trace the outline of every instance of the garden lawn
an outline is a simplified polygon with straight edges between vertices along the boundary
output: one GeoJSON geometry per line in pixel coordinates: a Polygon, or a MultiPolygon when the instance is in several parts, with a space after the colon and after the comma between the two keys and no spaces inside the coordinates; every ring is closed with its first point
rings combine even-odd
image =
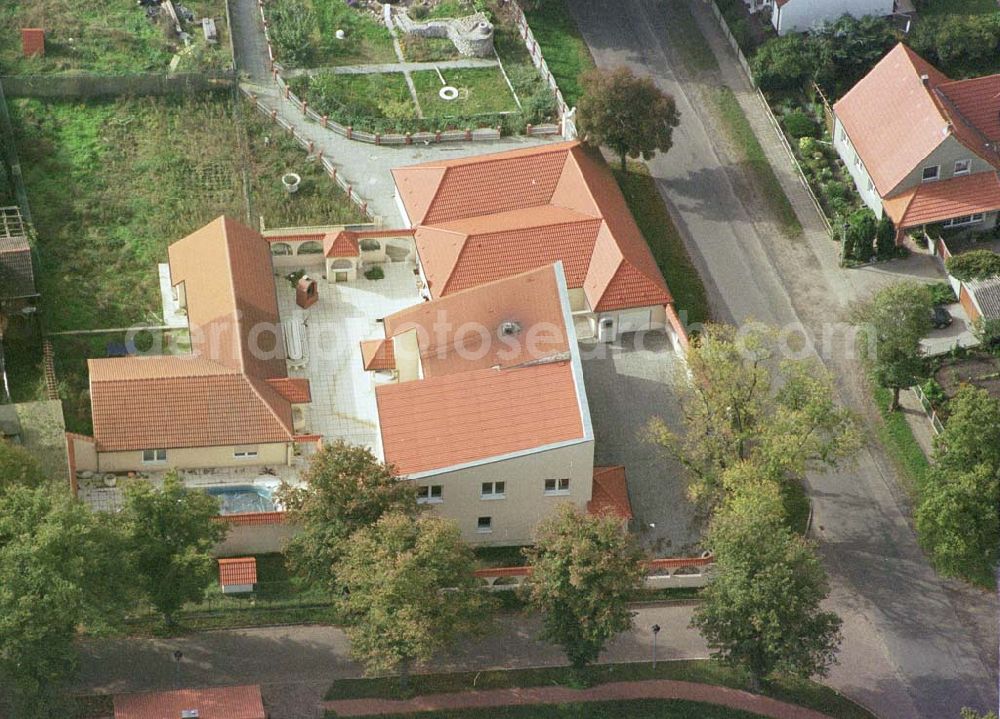
{"type": "Polygon", "coordinates": [[[540,47],[550,70],[554,76],[568,106],[574,107],[582,93],[581,76],[587,71],[594,67],[594,62],[569,10],[566,0],[549,0],[537,4],[537,8],[526,13],[529,25],[540,47]]]}
{"type": "MultiPolygon", "coordinates": [[[[576,703],[557,705],[513,706],[473,710],[432,711],[409,714],[381,715],[411,719],[425,718],[430,719],[579,719],[583,716],[587,719],[755,719],[760,715],[699,702],[658,699],[625,701],[576,703]]],[[[334,713],[328,712],[327,717],[336,717],[334,713]]]]}
{"type": "MultiPolygon", "coordinates": [[[[134,0],[106,0],[83,2],[76,0],[5,0],[0,5],[0,74],[48,74],[72,71],[86,71],[102,74],[120,74],[142,72],[165,72],[176,50],[183,48],[183,42],[171,36],[166,22],[152,23],[134,0]],[[22,55],[20,30],[26,26],[46,29],[46,50],[43,57],[26,58],[22,55]]],[[[198,17],[214,17],[221,41],[212,45],[206,43],[199,22],[186,24],[185,29],[193,36],[192,49],[184,53],[178,69],[182,71],[226,68],[232,64],[224,0],[185,0],[184,4],[198,17]]]]}
{"type": "Polygon", "coordinates": [[[517,112],[518,108],[510,89],[499,68],[477,68],[475,69],[447,70],[441,71],[448,85],[456,88],[459,94],[457,99],[450,101],[443,100],[438,93],[443,86],[436,72],[430,71],[413,73],[412,78],[416,88],[420,105],[425,117],[465,117],[483,114],[505,112],[517,112]]]}
{"type": "Polygon", "coordinates": [[[653,179],[645,165],[634,162],[629,165],[630,171],[624,174],[617,169],[613,171],[630,209],[646,240],[673,296],[682,320],[689,326],[707,322],[711,317],[706,291],[699,275],[691,260],[653,179]]]}
{"type": "Polygon", "coordinates": [[[416,119],[416,109],[402,73],[362,74],[336,74],[328,72],[310,76],[299,76],[288,81],[292,91],[318,113],[327,115],[341,124],[362,127],[364,120],[371,118],[402,119],[416,119]]]}
{"type": "MultiPolygon", "coordinates": [[[[365,698],[399,699],[418,695],[495,689],[569,684],[574,675],[567,666],[535,669],[495,670],[439,674],[415,674],[410,677],[409,690],[406,695],[401,694],[398,676],[336,680],[327,691],[325,700],[365,698]]],[[[654,668],[651,663],[606,664],[589,666],[582,670],[582,678],[591,686],[609,682],[671,679],[748,690],[749,680],[744,673],[709,660],[662,661],[654,668]]],[[[762,692],[766,696],[826,713],[839,719],[875,719],[873,715],[830,688],[811,681],[783,678],[766,683],[762,692]]],[[[691,714],[692,719],[701,715],[691,714]]]]}
{"type": "MultiPolygon", "coordinates": [[[[308,68],[349,65],[394,63],[398,61],[388,29],[371,15],[348,5],[344,0],[302,0],[303,4],[312,11],[314,22],[314,27],[302,52],[302,60],[297,62],[290,59],[287,52],[282,48],[280,31],[277,27],[271,34],[277,59],[289,67],[304,67],[308,68]],[[336,30],[344,30],[345,40],[336,40],[336,30]]],[[[272,6],[299,4],[297,0],[273,0],[272,6]]],[[[273,6],[269,18],[274,26],[275,10],[273,6]]]]}

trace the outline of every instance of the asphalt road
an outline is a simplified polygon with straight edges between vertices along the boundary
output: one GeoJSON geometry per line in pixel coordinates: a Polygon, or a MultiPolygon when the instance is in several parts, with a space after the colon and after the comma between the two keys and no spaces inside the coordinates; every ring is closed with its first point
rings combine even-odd
{"type": "MultiPolygon", "coordinates": [[[[857,361],[831,322],[843,317],[849,303],[883,282],[898,278],[902,265],[889,265],[863,274],[837,268],[836,245],[826,239],[814,210],[796,193],[788,159],[776,154],[772,158],[806,229],[805,237],[789,241],[777,229],[723,140],[702,98],[723,82],[737,92],[764,146],[774,154],[774,139],[761,132],[761,117],[753,117],[753,96],[704,3],[688,2],[720,63],[720,72],[688,70],[670,40],[679,30],[670,17],[678,0],[571,0],[571,9],[599,67],[627,65],[674,95],[683,118],[670,152],[649,164],[713,298],[716,319],[733,322],[761,321],[783,327],[801,326],[816,341],[829,336],[822,359],[837,378],[842,401],[867,419],[873,417],[857,361]]],[[[922,555],[908,521],[908,509],[893,466],[874,442],[862,452],[853,466],[808,477],[808,490],[814,506],[814,529],[833,585],[830,604],[844,619],[844,643],[828,683],[889,719],[945,719],[956,716],[964,705],[986,710],[997,706],[995,597],[939,578],[922,555]]]]}

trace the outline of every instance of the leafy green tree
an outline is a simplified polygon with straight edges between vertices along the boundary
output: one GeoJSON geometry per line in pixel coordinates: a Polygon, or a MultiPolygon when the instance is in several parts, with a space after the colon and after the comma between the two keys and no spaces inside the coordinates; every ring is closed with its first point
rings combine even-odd
{"type": "Polygon", "coordinates": [[[533,569],[525,588],[528,602],[543,614],[543,638],[562,647],[573,668],[578,671],[596,659],[609,639],[632,627],[633,615],[626,604],[643,582],[642,554],[632,536],[623,531],[620,520],[614,517],[584,514],[569,504],[565,504],[536,527],[534,547],[524,551],[533,569]]]}
{"type": "Polygon", "coordinates": [[[930,332],[932,325],[933,296],[927,285],[914,282],[901,282],[881,288],[869,302],[854,308],[854,320],[860,327],[862,337],[866,340],[862,347],[863,358],[871,365],[875,380],[880,386],[893,390],[889,411],[896,411],[899,407],[899,397],[901,389],[915,385],[926,371],[920,348],[920,340],[930,332]]]}
{"type": "Polygon", "coordinates": [[[960,719],[998,719],[997,713],[992,712],[981,714],[973,709],[965,707],[961,710],[960,719]]]}
{"type": "Polygon", "coordinates": [[[0,711],[6,702],[15,718],[46,718],[61,715],[60,688],[75,668],[77,656],[73,644],[79,625],[106,629],[119,624],[130,595],[130,582],[123,538],[108,516],[96,514],[66,494],[47,489],[13,486],[0,493],[0,685],[7,689],[0,693],[0,711]]]}
{"type": "Polygon", "coordinates": [[[764,91],[800,91],[813,76],[817,59],[813,48],[808,44],[806,35],[794,33],[769,40],[760,47],[751,60],[751,69],[758,84],[764,91]]]}
{"type": "Polygon", "coordinates": [[[414,518],[411,514],[392,512],[384,515],[375,523],[356,532],[347,543],[337,573],[346,590],[337,602],[346,617],[346,631],[351,643],[351,654],[372,673],[401,670],[401,686],[406,689],[410,667],[425,663],[461,636],[481,629],[488,614],[488,602],[474,575],[474,560],[471,550],[462,542],[458,528],[450,521],[429,514],[414,518]]]}
{"type": "Polygon", "coordinates": [[[337,565],[352,533],[375,524],[383,515],[391,512],[415,516],[419,510],[414,483],[398,478],[392,468],[382,463],[365,447],[353,446],[339,440],[314,454],[298,488],[284,487],[279,495],[289,514],[289,519],[300,526],[300,530],[285,548],[286,558],[293,569],[312,582],[326,586],[334,593],[341,589],[337,576],[337,565]]]}
{"type": "Polygon", "coordinates": [[[45,478],[40,467],[33,457],[23,448],[0,438],[0,491],[14,486],[35,487],[40,485],[44,482],[45,478]]]}
{"type": "Polygon", "coordinates": [[[785,527],[779,490],[775,483],[765,481],[741,486],[717,512],[711,523],[706,543],[715,557],[712,582],[702,591],[702,599],[693,616],[692,625],[699,629],[716,659],[728,665],[743,668],[749,673],[754,691],[759,691],[762,681],[777,673],[801,677],[823,675],[834,660],[839,641],[841,621],[837,615],[822,610],[820,605],[828,593],[828,581],[812,546],[785,527]]]}
{"type": "Polygon", "coordinates": [[[621,159],[621,171],[626,171],[628,157],[649,160],[659,151],[665,153],[672,147],[672,131],[680,123],[680,115],[673,97],[659,89],[651,77],[638,77],[626,66],[610,71],[595,69],[590,71],[583,77],[584,93],[578,104],[579,117],[578,126],[581,134],[585,135],[590,143],[610,147],[621,159]]]}
{"type": "Polygon", "coordinates": [[[688,352],[687,370],[689,378],[679,396],[685,431],[675,432],[659,418],[649,424],[649,439],[658,444],[683,464],[689,473],[689,497],[707,511],[716,506],[728,492],[722,477],[726,469],[750,460],[767,476],[783,482],[799,481],[806,469],[833,465],[854,453],[861,442],[855,417],[836,402],[831,376],[816,360],[782,360],[780,338],[773,329],[751,324],[741,330],[725,325],[708,325],[688,352]]]}
{"type": "Polygon", "coordinates": [[[840,97],[860,80],[899,41],[898,33],[886,18],[870,16],[860,18],[844,15],[839,19],[809,34],[807,41],[814,55],[815,79],[832,101],[840,97]]]}
{"type": "Polygon", "coordinates": [[[916,524],[922,542],[930,553],[936,567],[946,575],[962,577],[986,586],[992,585],[1000,543],[1000,402],[990,396],[987,391],[964,385],[949,402],[949,416],[943,431],[936,439],[934,463],[928,472],[916,513],[916,524]]]}
{"type": "Polygon", "coordinates": [[[126,488],[122,518],[137,580],[145,596],[162,615],[168,626],[173,624],[176,612],[186,603],[201,601],[213,579],[215,565],[212,550],[226,535],[226,526],[214,520],[219,514],[218,500],[201,491],[187,489],[173,471],[165,476],[162,488],[158,489],[148,482],[140,480],[130,483],[126,488]]]}
{"type": "Polygon", "coordinates": [[[957,78],[994,73],[997,54],[1000,50],[1000,18],[995,13],[984,15],[964,15],[957,13],[922,16],[908,41],[914,50],[949,76],[957,78]]]}

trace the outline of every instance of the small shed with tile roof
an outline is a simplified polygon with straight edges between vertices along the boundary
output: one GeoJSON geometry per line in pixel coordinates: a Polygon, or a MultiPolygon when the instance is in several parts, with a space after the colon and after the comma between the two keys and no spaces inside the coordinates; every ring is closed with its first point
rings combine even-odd
{"type": "Polygon", "coordinates": [[[238,557],[236,558],[223,558],[218,560],[219,568],[219,582],[221,590],[224,594],[237,593],[251,593],[257,583],[257,574],[256,559],[252,557],[238,557]]]}
{"type": "Polygon", "coordinates": [[[120,694],[113,697],[114,719],[180,719],[189,717],[193,719],[267,719],[259,685],[244,685],[246,686],[217,687],[134,694],[120,694]]]}

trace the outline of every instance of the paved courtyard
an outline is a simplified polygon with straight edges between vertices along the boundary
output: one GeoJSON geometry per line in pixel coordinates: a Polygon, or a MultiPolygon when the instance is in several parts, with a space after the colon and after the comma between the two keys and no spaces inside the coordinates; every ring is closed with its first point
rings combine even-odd
{"type": "Polygon", "coordinates": [[[329,284],[317,274],[319,301],[305,311],[296,305],[294,288],[282,278],[277,278],[279,313],[282,321],[300,317],[305,320],[308,345],[308,364],[302,370],[289,370],[289,376],[309,378],[313,400],[308,409],[306,431],[322,435],[329,441],[340,439],[375,449],[378,441],[377,412],[371,374],[363,370],[359,345],[361,340],[385,337],[379,319],[420,302],[413,272],[414,262],[401,261],[384,263],[385,279],[369,280],[359,274],[357,281],[329,284]]]}
{"type": "Polygon", "coordinates": [[[635,516],[632,527],[646,547],[659,556],[688,554],[695,549],[699,534],[692,509],[685,496],[685,487],[680,465],[665,455],[664,451],[643,438],[645,428],[653,417],[661,417],[673,428],[679,430],[679,406],[674,388],[682,379],[683,365],[674,353],[665,334],[658,332],[628,334],[614,343],[581,342],[584,376],[595,435],[595,465],[625,465],[627,473],[630,499],[635,516]]]}

